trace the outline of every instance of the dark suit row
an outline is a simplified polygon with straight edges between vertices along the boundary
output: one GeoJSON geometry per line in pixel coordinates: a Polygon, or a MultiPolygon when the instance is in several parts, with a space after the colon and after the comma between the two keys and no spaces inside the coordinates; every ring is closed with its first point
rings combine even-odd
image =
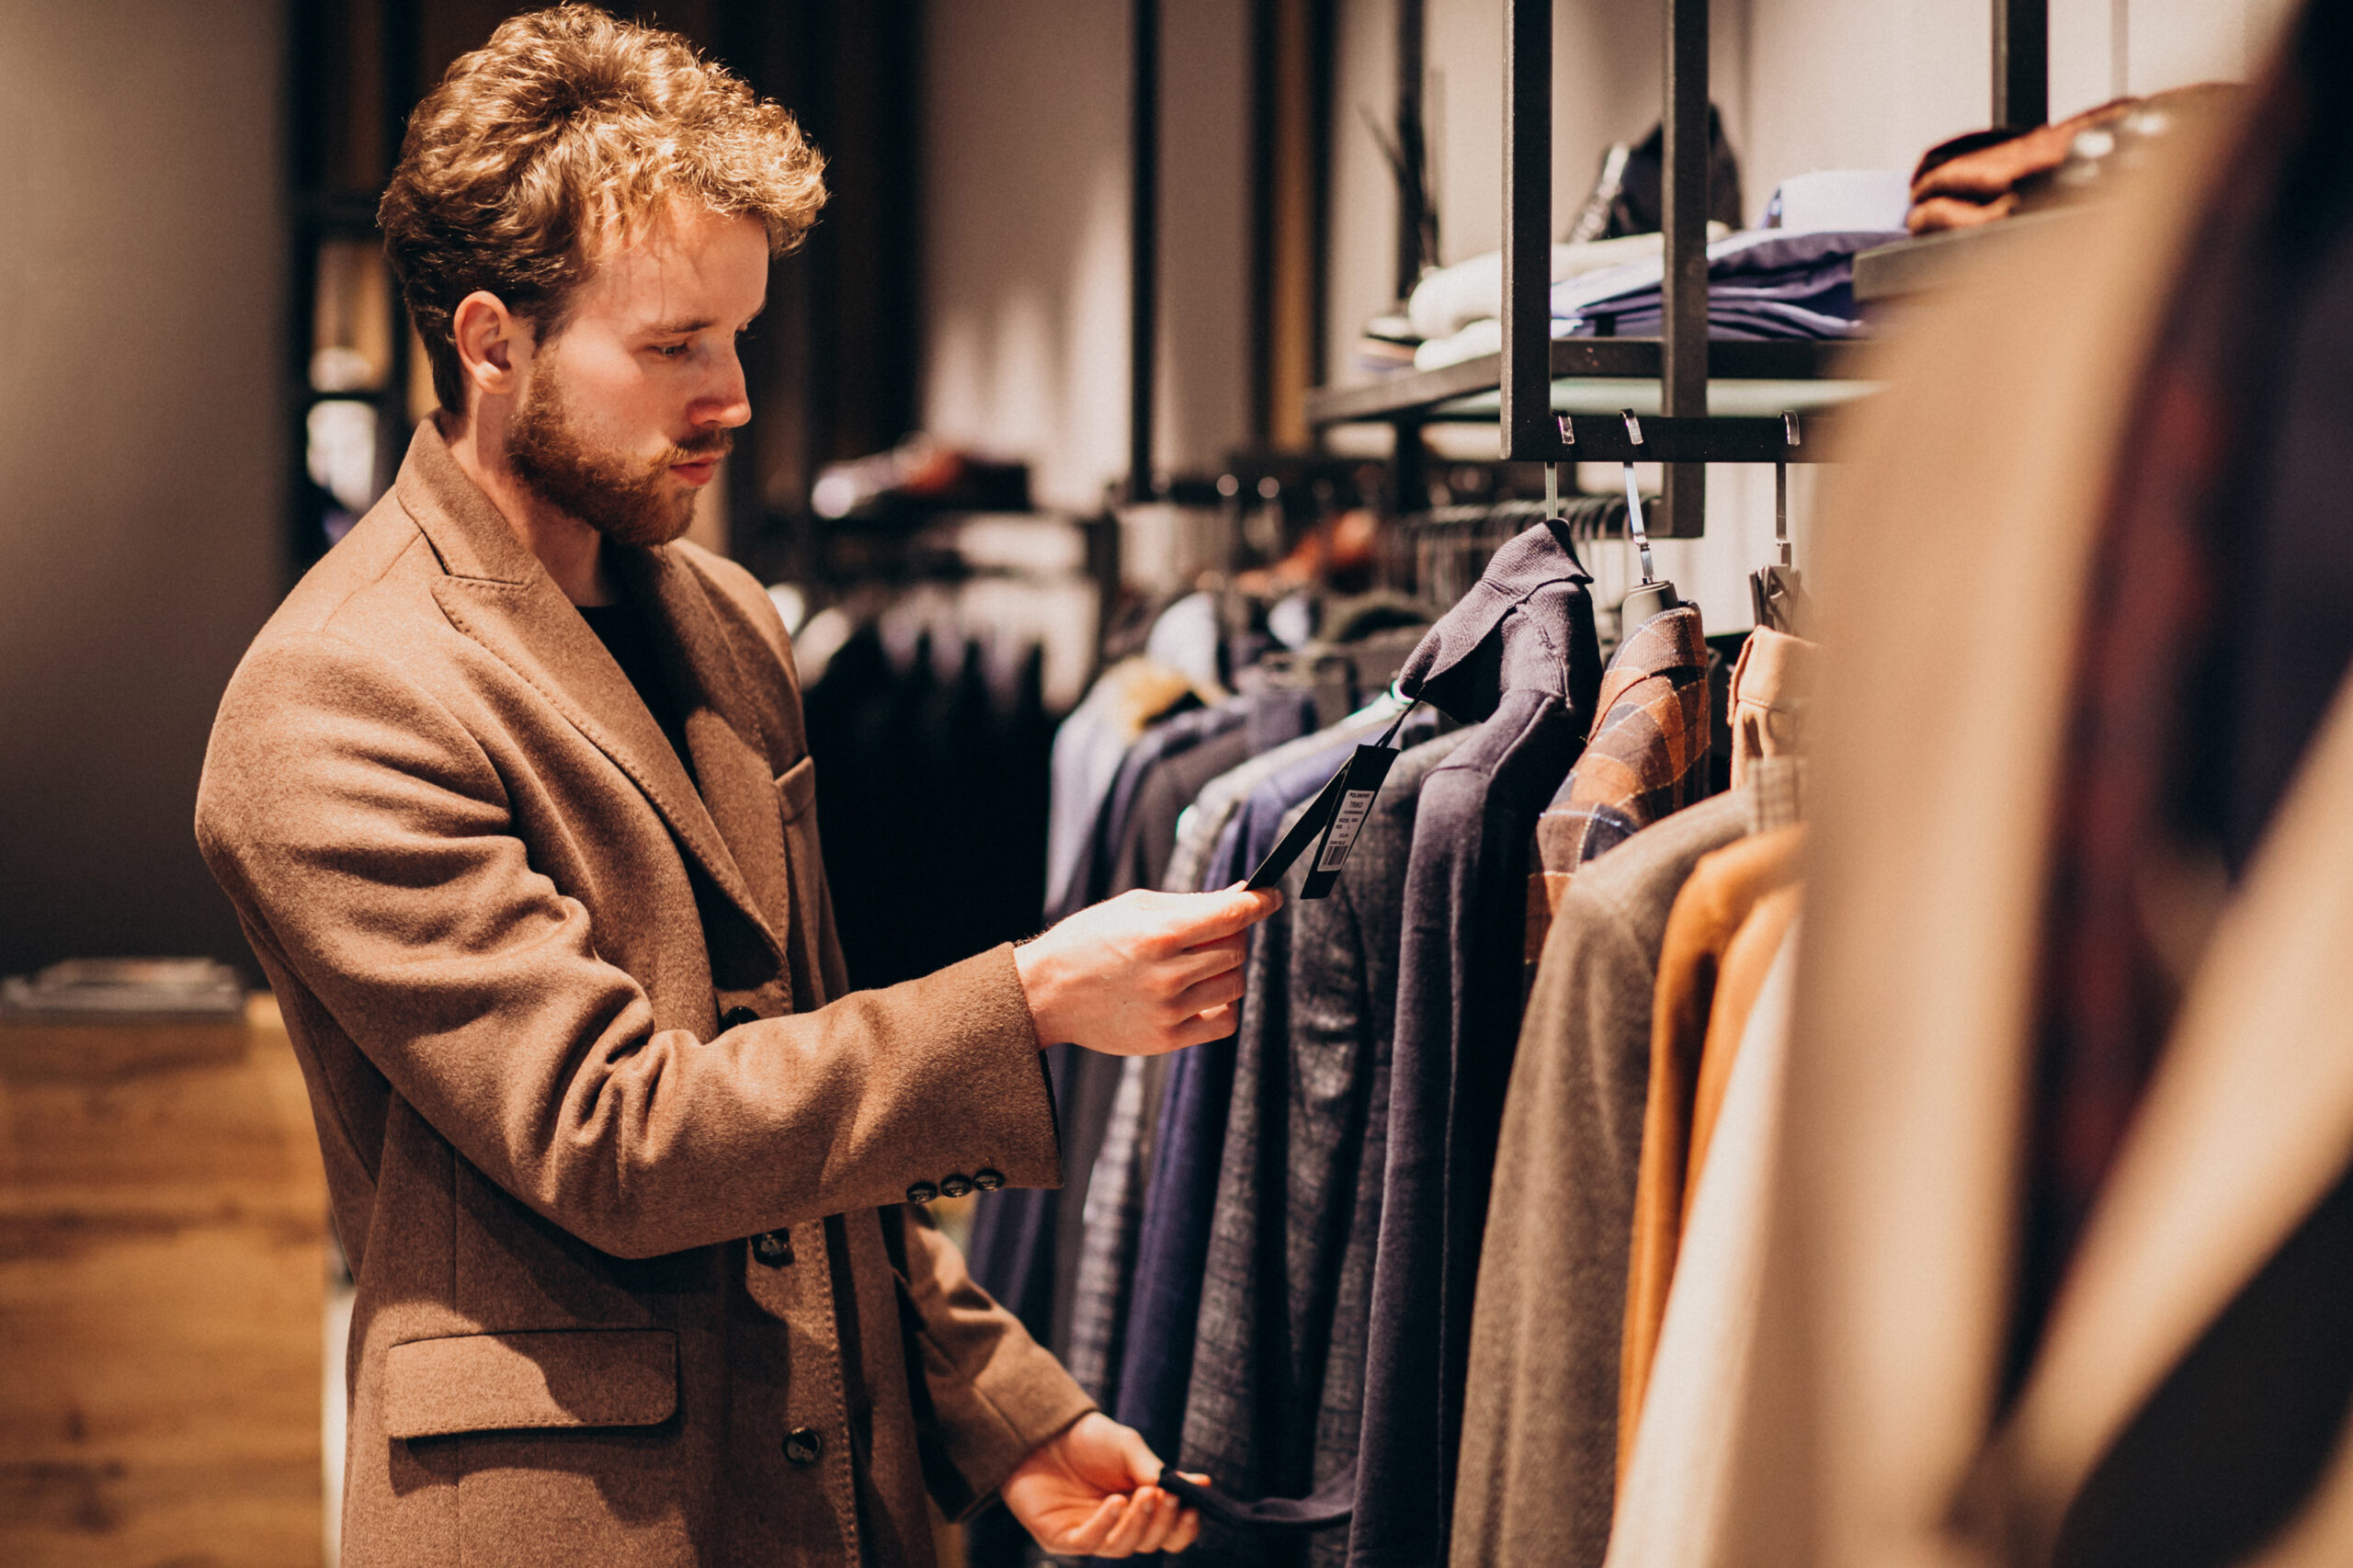
{"type": "MultiPolygon", "coordinates": [[[[972,1248],[979,1275],[1064,1355],[1083,1387],[1184,1470],[1209,1472],[1228,1497],[1313,1500],[1286,1513],[1329,1520],[1322,1529],[1263,1529],[1211,1517],[1200,1551],[1218,1562],[1434,1563],[1449,1552],[1481,1262],[1523,1013],[1523,955],[1541,943],[1554,893],[1576,866],[1701,795],[1710,780],[1709,650],[1689,606],[1639,629],[1605,667],[1588,585],[1565,527],[1541,524],[1512,539],[1406,658],[1392,687],[1337,723],[1313,732],[1296,692],[1264,687],[1212,702],[1122,665],[1105,683],[1159,692],[1174,709],[1127,744],[1116,767],[1097,764],[1099,791],[1060,903],[1069,909],[1154,880],[1179,890],[1229,885],[1248,874],[1353,751],[1413,709],[1392,744],[1402,750],[1328,898],[1299,898],[1307,863],[1290,869],[1285,906],[1253,932],[1237,1036],[1150,1063],[1059,1052],[1056,1079],[1073,1187],[1060,1195],[999,1193],[986,1202],[972,1248]],[[1586,824],[1540,860],[1540,823],[1586,824]]],[[[1602,1520],[1614,1466],[1615,1378],[1596,1392],[1602,1520]]],[[[1066,728],[1056,754],[1106,756],[1097,737],[1066,728]]],[[[1119,705],[1106,689],[1073,722],[1105,723],[1119,705]]],[[[1359,698],[1378,691],[1385,668],[1358,682],[1359,698]]],[[[1620,1302],[1607,1307],[1611,1357],[1620,1302]]]]}

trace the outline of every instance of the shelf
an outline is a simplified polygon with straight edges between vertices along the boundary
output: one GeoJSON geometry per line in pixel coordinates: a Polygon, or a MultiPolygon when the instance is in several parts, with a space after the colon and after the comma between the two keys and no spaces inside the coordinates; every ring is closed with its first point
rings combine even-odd
{"type": "Polygon", "coordinates": [[[2081,214],[2063,210],[2013,216],[1975,227],[1932,233],[1858,253],[1854,263],[1853,290],[1859,301],[1885,301],[1932,292],[1948,288],[1990,259],[2006,255],[2013,246],[2055,224],[2064,224],[2081,214]]]}
{"type": "MultiPolygon", "coordinates": [[[[1852,377],[1864,344],[1813,341],[1717,341],[1710,344],[1710,409],[1718,414],[1758,416],[1820,409],[1869,393],[1876,384],[1852,377]]],[[[1497,417],[1501,354],[1490,353],[1436,369],[1396,372],[1373,381],[1310,391],[1306,409],[1311,426],[1383,420],[1491,421],[1497,417]]],[[[1566,414],[1612,414],[1622,408],[1654,415],[1660,407],[1661,345],[1657,338],[1558,338],[1552,343],[1552,408],[1566,414]]]]}

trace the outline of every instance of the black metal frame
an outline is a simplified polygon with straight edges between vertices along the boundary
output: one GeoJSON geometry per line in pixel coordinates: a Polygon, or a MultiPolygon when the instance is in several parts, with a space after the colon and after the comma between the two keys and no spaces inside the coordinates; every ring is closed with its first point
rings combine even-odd
{"type": "Polygon", "coordinates": [[[1992,124],[2026,129],[2043,124],[2048,118],[2048,0],[1992,0],[1992,124]]]}
{"type": "MultiPolygon", "coordinates": [[[[1323,389],[1310,398],[1309,418],[1316,426],[1383,418],[1395,425],[1401,468],[1425,421],[1455,417],[1445,405],[1493,387],[1500,392],[1501,457],[1507,461],[1647,460],[1666,463],[1665,496],[1650,531],[1655,537],[1698,537],[1704,528],[1705,462],[1820,461],[1822,449],[1790,439],[1800,431],[1780,419],[1711,417],[1709,378],[1804,380],[1840,375],[1854,348],[1838,343],[1711,343],[1707,320],[1709,50],[1708,0],[1665,0],[1663,316],[1660,338],[1551,339],[1552,0],[1506,0],[1502,351],[1437,370],[1396,374],[1370,385],[1323,389]],[[1551,406],[1555,378],[1658,377],[1662,415],[1631,422],[1615,416],[1560,415],[1551,406]]],[[[1993,119],[2019,128],[2040,123],[2047,114],[2048,0],[1993,0],[1993,119]]]]}
{"type": "Polygon", "coordinates": [[[1128,500],[1143,501],[1155,494],[1154,453],[1158,301],[1159,81],[1160,0],[1131,0],[1131,177],[1130,208],[1131,338],[1128,500]]]}

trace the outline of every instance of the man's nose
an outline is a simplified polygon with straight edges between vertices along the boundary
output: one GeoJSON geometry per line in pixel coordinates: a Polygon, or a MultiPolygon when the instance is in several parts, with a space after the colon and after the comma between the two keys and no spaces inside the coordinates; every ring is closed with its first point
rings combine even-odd
{"type": "Polygon", "coordinates": [[[751,412],[745,378],[739,356],[731,350],[716,369],[714,384],[709,388],[694,412],[695,421],[700,427],[733,428],[747,424],[751,412]]]}

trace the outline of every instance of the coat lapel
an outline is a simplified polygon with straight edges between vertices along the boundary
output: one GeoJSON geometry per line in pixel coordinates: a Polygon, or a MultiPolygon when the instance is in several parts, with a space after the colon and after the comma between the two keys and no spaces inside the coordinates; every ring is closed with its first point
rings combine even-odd
{"type": "MultiPolygon", "coordinates": [[[[435,596],[452,622],[543,695],[578,732],[626,774],[666,824],[674,838],[750,924],[781,964],[784,949],[725,835],[642,700],[597,636],[489,501],[458,466],[430,419],[420,425],[395,483],[395,495],[431,543],[449,575],[435,585],[435,596]]],[[[726,722],[699,700],[688,710],[689,744],[706,785],[740,819],[742,760],[712,731],[726,722]]],[[[700,672],[715,669],[707,649],[687,657],[700,672]]],[[[706,602],[700,609],[713,641],[718,631],[706,602]]],[[[698,686],[724,687],[728,682],[697,675],[698,686]]],[[[665,590],[662,614],[672,615],[669,600],[684,595],[665,590]]]]}
{"type": "Polygon", "coordinates": [[[677,662],[670,673],[680,704],[703,803],[775,932],[781,936],[791,923],[790,875],[773,763],[780,749],[748,699],[752,678],[714,611],[703,580],[673,546],[658,550],[617,551],[631,590],[659,618],[670,634],[659,642],[677,662]]]}

